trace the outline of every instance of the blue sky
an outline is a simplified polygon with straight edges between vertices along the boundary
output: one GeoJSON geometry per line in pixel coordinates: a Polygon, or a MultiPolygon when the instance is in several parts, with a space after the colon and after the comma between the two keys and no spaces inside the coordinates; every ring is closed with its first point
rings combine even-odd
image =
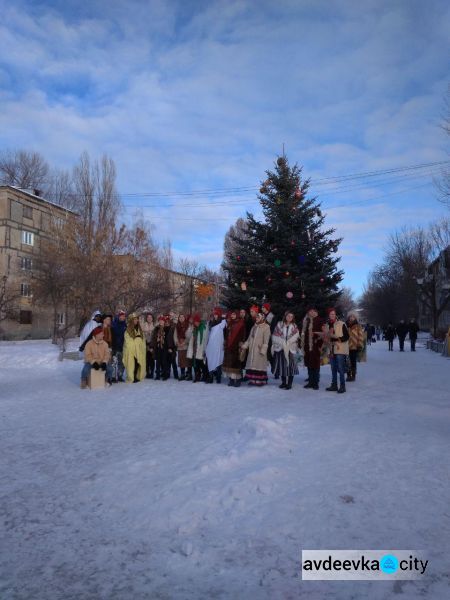
{"type": "Polygon", "coordinates": [[[340,250],[346,283],[359,294],[370,270],[380,258],[389,233],[403,226],[429,222],[449,213],[437,200],[431,177],[439,170],[428,168],[331,185],[317,181],[324,178],[448,160],[448,143],[440,127],[449,79],[449,45],[450,5],[443,0],[418,1],[410,0],[324,1],[320,0],[242,1],[78,1],[34,2],[0,0],[0,148],[26,148],[40,151],[54,166],[71,167],[85,149],[95,158],[106,152],[115,160],[127,219],[140,210],[154,225],[158,239],[171,238],[175,257],[187,255],[213,267],[220,264],[224,232],[247,209],[259,214],[255,191],[284,144],[290,161],[300,163],[331,224],[344,239],[340,250]],[[247,192],[184,196],[172,193],[236,187],[250,188],[247,192]],[[168,192],[159,198],[139,194],[168,192]]]}

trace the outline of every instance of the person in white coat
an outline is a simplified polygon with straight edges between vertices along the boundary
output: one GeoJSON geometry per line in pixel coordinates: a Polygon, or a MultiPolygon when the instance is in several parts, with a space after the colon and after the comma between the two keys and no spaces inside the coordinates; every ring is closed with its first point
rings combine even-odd
{"type": "Polygon", "coordinates": [[[93,330],[99,326],[103,321],[101,312],[97,309],[92,315],[90,320],[85,324],[80,334],[80,344],[79,351],[83,352],[85,347],[87,343],[93,336],[93,330]]]}
{"type": "Polygon", "coordinates": [[[187,359],[191,361],[192,367],[194,371],[193,383],[201,381],[202,377],[205,382],[207,381],[208,374],[205,362],[205,350],[208,339],[208,328],[206,323],[200,319],[200,315],[195,314],[193,318],[193,327],[191,336],[188,344],[187,355],[187,359]]]}
{"type": "Polygon", "coordinates": [[[294,313],[286,312],[283,321],[279,321],[272,335],[273,370],[275,377],[281,376],[282,384],[278,387],[288,390],[292,388],[294,374],[298,374],[298,368],[296,358],[299,336],[299,331],[295,321],[294,313]]]}
{"type": "Polygon", "coordinates": [[[208,340],[206,348],[206,353],[208,373],[207,383],[213,383],[215,375],[218,384],[221,384],[222,367],[224,356],[224,330],[227,324],[226,319],[222,319],[222,310],[219,308],[215,308],[213,312],[213,317],[209,324],[209,329],[208,340]]]}

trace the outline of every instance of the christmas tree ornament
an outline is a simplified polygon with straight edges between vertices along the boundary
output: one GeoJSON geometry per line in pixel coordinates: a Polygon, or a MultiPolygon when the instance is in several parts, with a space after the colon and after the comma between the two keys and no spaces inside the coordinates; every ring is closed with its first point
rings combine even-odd
{"type": "Polygon", "coordinates": [[[324,282],[324,278],[322,276],[320,279],[321,284],[322,283],[324,282]]]}
{"type": "Polygon", "coordinates": [[[300,264],[304,264],[305,262],[305,256],[301,255],[299,255],[298,258],[300,264]]]}
{"type": "Polygon", "coordinates": [[[283,157],[279,157],[277,160],[277,164],[279,167],[284,166],[286,162],[284,158],[283,157]]]}
{"type": "Polygon", "coordinates": [[[285,273],[286,276],[289,276],[290,274],[289,270],[288,272],[287,270],[285,273]]]}
{"type": "Polygon", "coordinates": [[[288,299],[292,299],[293,297],[293,293],[290,291],[289,290],[286,294],[286,296],[288,299]]]}
{"type": "Polygon", "coordinates": [[[239,284],[237,282],[233,285],[235,285],[235,287],[239,287],[239,284]]]}
{"type": "Polygon", "coordinates": [[[247,287],[246,282],[242,282],[241,285],[241,289],[242,291],[246,291],[247,289],[247,287]]]}
{"type": "Polygon", "coordinates": [[[278,267],[281,265],[281,261],[278,259],[277,258],[274,262],[274,264],[277,268],[278,267]]]}
{"type": "Polygon", "coordinates": [[[300,200],[301,198],[301,193],[299,189],[297,188],[295,192],[295,199],[300,200]]]}
{"type": "Polygon", "coordinates": [[[266,187],[265,186],[261,186],[259,191],[260,191],[261,194],[265,194],[267,191],[266,187]]]}
{"type": "Polygon", "coordinates": [[[280,205],[282,204],[282,199],[279,195],[276,199],[277,204],[280,205]]]}
{"type": "Polygon", "coordinates": [[[291,246],[295,246],[295,242],[293,239],[291,242],[291,246]]]}
{"type": "Polygon", "coordinates": [[[305,294],[303,293],[302,292],[301,298],[304,299],[306,298],[305,294]]]}
{"type": "Polygon", "coordinates": [[[239,256],[237,256],[237,260],[240,261],[241,259],[241,257],[239,256]]]}
{"type": "Polygon", "coordinates": [[[249,270],[247,270],[247,274],[250,274],[252,272],[249,270]]]}

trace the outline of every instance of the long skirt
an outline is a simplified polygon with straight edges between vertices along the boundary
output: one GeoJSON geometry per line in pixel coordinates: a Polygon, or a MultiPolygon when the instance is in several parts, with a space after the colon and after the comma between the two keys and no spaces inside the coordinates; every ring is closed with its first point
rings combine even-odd
{"type": "Polygon", "coordinates": [[[180,368],[187,368],[191,365],[188,364],[187,353],[187,349],[183,349],[185,350],[178,350],[178,364],[180,368]]]}
{"type": "Polygon", "coordinates": [[[273,372],[275,377],[280,377],[284,378],[288,377],[293,376],[299,373],[298,368],[297,362],[294,354],[290,352],[289,355],[289,361],[287,361],[285,356],[284,351],[274,352],[274,357],[273,372]]]}
{"type": "Polygon", "coordinates": [[[246,378],[250,385],[261,386],[266,385],[268,380],[267,371],[263,371],[252,369],[246,369],[246,378]]]}

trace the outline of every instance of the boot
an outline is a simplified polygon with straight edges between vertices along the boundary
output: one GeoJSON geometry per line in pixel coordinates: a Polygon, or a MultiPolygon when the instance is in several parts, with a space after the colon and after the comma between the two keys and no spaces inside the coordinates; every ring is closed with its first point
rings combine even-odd
{"type": "Polygon", "coordinates": [[[328,387],[327,386],[326,391],[338,391],[338,388],[336,383],[332,383],[331,386],[328,387]]]}
{"type": "Polygon", "coordinates": [[[241,385],[241,380],[235,380],[234,387],[240,387],[241,385]]]}
{"type": "Polygon", "coordinates": [[[286,381],[286,380],[283,376],[282,378],[282,384],[280,385],[279,386],[280,389],[285,389],[287,388],[286,381]]]}
{"type": "Polygon", "coordinates": [[[217,373],[216,376],[216,380],[217,384],[220,384],[221,382],[221,373],[217,373]]]}
{"type": "Polygon", "coordinates": [[[341,394],[346,392],[346,390],[345,385],[340,385],[339,389],[336,391],[341,394]]]}
{"type": "Polygon", "coordinates": [[[349,382],[347,381],[352,381],[352,372],[350,369],[347,373],[346,381],[349,382]]]}
{"type": "Polygon", "coordinates": [[[288,382],[285,388],[287,390],[288,390],[292,389],[293,377],[294,376],[289,376],[288,378],[288,382]]]}
{"type": "Polygon", "coordinates": [[[303,386],[305,389],[312,388],[314,387],[312,383],[309,383],[309,380],[308,383],[307,383],[303,386]]]}
{"type": "Polygon", "coordinates": [[[229,387],[234,387],[235,383],[234,385],[234,380],[230,378],[228,384],[229,387]]]}

